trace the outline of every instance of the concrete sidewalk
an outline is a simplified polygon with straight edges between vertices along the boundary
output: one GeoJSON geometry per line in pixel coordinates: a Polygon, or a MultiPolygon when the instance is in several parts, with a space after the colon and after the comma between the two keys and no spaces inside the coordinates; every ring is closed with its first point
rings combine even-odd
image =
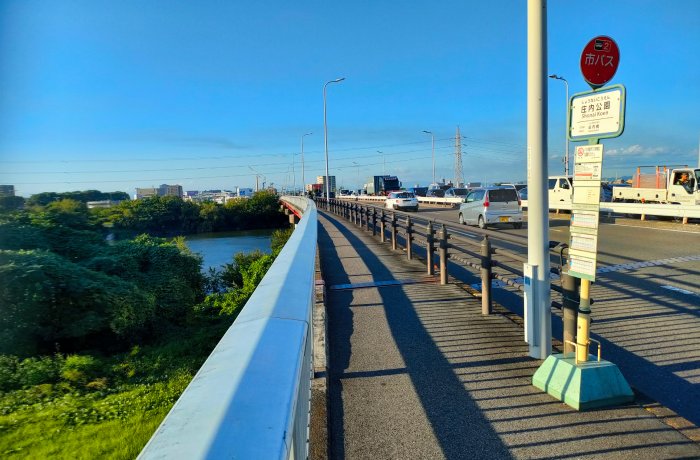
{"type": "Polygon", "coordinates": [[[521,328],[500,313],[482,317],[480,301],[468,295],[457,283],[440,287],[438,278],[426,276],[423,262],[407,260],[403,251],[391,252],[391,246],[331,214],[320,213],[319,250],[327,294],[330,386],[329,401],[331,457],[335,459],[420,458],[615,458],[700,458],[700,446],[636,404],[579,413],[531,386],[531,377],[541,362],[528,358],[521,328]],[[372,283],[402,282],[377,286],[372,283]]]}

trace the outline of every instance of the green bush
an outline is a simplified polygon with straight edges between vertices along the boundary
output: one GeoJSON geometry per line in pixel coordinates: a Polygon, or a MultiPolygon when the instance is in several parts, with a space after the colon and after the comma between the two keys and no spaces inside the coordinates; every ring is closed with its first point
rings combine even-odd
{"type": "Polygon", "coordinates": [[[0,391],[8,391],[25,388],[24,389],[37,385],[55,383],[59,381],[61,368],[63,364],[63,358],[59,355],[52,357],[47,356],[22,359],[11,355],[0,355],[0,391]]]}
{"type": "Polygon", "coordinates": [[[72,384],[85,385],[90,381],[98,377],[101,370],[102,363],[94,357],[89,355],[70,355],[66,357],[61,369],[61,378],[72,384]]]}

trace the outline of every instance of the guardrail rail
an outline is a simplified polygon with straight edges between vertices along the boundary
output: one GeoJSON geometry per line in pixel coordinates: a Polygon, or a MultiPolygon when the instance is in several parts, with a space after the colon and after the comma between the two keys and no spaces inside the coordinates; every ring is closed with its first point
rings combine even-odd
{"type": "Polygon", "coordinates": [[[139,455],[138,459],[196,459],[209,458],[274,459],[307,458],[313,345],[312,316],[314,300],[314,276],[317,239],[317,210],[313,201],[299,197],[283,197],[284,202],[303,212],[302,218],[292,235],[243,309],[139,455]]]}

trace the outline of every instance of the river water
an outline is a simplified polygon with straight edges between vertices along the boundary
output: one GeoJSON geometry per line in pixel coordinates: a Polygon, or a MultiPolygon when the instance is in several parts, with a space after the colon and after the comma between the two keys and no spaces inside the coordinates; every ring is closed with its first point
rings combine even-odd
{"type": "Polygon", "coordinates": [[[194,252],[200,254],[203,258],[203,263],[202,267],[205,272],[211,267],[218,268],[227,263],[232,263],[234,254],[241,252],[248,253],[257,250],[267,253],[271,252],[270,245],[272,230],[256,230],[252,231],[241,231],[227,232],[205,233],[186,236],[186,245],[194,252]]]}

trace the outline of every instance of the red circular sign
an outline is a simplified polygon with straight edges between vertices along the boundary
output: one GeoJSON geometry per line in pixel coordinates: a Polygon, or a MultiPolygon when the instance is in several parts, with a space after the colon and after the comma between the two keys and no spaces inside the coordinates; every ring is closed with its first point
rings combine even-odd
{"type": "Polygon", "coordinates": [[[619,48],[612,38],[605,36],[599,36],[594,38],[584,47],[580,60],[580,65],[582,73],[586,82],[595,89],[604,85],[613,78],[618,68],[620,57],[619,48]]]}

